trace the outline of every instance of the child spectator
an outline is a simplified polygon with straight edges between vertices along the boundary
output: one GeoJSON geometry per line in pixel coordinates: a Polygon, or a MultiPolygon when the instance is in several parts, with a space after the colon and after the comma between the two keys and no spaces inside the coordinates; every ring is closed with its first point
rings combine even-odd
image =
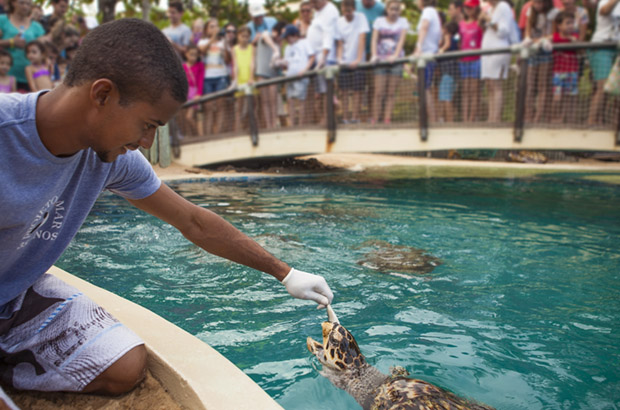
{"type": "MultiPolygon", "coordinates": [[[[387,61],[391,62],[404,55],[403,49],[406,33],[409,28],[409,23],[405,18],[400,16],[402,5],[399,0],[389,0],[385,6],[386,16],[377,18],[374,23],[371,45],[372,56],[370,61],[387,61]]],[[[392,111],[394,104],[397,84],[402,75],[403,65],[395,65],[375,69],[374,86],[375,97],[373,101],[372,117],[369,122],[373,124],[380,119],[382,101],[384,96],[385,100],[383,120],[385,124],[390,124],[392,111]]]]}
{"type": "MultiPolygon", "coordinates": [[[[204,37],[199,41],[198,46],[200,51],[204,56],[205,72],[203,88],[203,94],[209,94],[224,90],[229,86],[229,76],[227,64],[230,59],[230,52],[226,47],[224,41],[218,36],[219,30],[219,25],[217,19],[213,18],[207,21],[204,31],[204,37]]],[[[204,134],[208,136],[211,132],[218,133],[221,128],[226,100],[222,98],[204,104],[205,119],[204,126],[204,134]]]]}
{"type": "MultiPolygon", "coordinates": [[[[283,65],[286,69],[286,75],[289,76],[301,75],[308,71],[314,64],[314,52],[310,45],[306,39],[301,39],[299,30],[294,24],[288,24],[284,31],[283,37],[288,44],[285,50],[283,65]]],[[[309,78],[304,78],[297,81],[287,83],[287,97],[290,121],[290,125],[294,126],[297,118],[299,126],[305,123],[305,101],[309,82],[309,78]]]]}
{"type": "MultiPolygon", "coordinates": [[[[249,27],[245,26],[241,26],[237,32],[237,43],[233,48],[233,57],[235,74],[234,75],[237,87],[254,83],[254,69],[255,47],[250,43],[251,35],[251,31],[249,27]]],[[[235,121],[235,131],[240,131],[243,122],[247,119],[248,109],[243,93],[239,92],[236,96],[235,121]]]]}
{"type": "Polygon", "coordinates": [[[49,89],[53,88],[53,83],[51,78],[52,68],[47,59],[45,48],[39,41],[35,40],[27,44],[25,51],[27,59],[30,61],[30,65],[26,67],[25,72],[30,89],[32,92],[49,89]]]}
{"type": "MultiPolygon", "coordinates": [[[[558,50],[553,52],[553,99],[552,103],[553,121],[559,123],[563,122],[565,118],[575,118],[574,113],[570,113],[568,108],[575,105],[571,104],[578,93],[578,81],[579,61],[575,50],[558,50]]],[[[553,34],[552,42],[558,44],[565,43],[569,43],[578,40],[574,33],[574,15],[568,12],[562,11],[555,17],[555,25],[556,29],[553,34]]]]}
{"type": "MultiPolygon", "coordinates": [[[[200,61],[198,48],[194,43],[188,44],[184,55],[185,59],[183,66],[188,82],[188,93],[187,100],[189,101],[197,99],[201,96],[203,91],[204,67],[204,63],[200,61]]],[[[187,108],[185,119],[189,126],[191,131],[194,135],[198,133],[195,116],[198,108],[197,104],[187,108]]]]}
{"type": "MultiPolygon", "coordinates": [[[[454,122],[454,111],[453,100],[455,88],[455,82],[454,78],[458,70],[458,65],[455,58],[450,60],[442,60],[439,64],[439,68],[441,75],[438,98],[439,102],[439,116],[443,117],[444,121],[450,123],[454,122]]],[[[451,21],[442,28],[442,43],[438,53],[441,53],[459,50],[459,26],[455,21],[451,21]]]]}
{"type": "MultiPolygon", "coordinates": [[[[562,6],[561,10],[570,13],[574,15],[574,20],[573,35],[577,37],[578,41],[585,41],[590,20],[589,15],[586,9],[580,6],[576,6],[576,0],[562,0],[562,6]]],[[[554,32],[557,30],[554,26],[554,32]]]]}
{"type": "Polygon", "coordinates": [[[343,0],[341,4],[341,9],[342,15],[338,20],[336,24],[336,33],[335,37],[337,44],[336,52],[338,64],[343,66],[344,70],[339,74],[339,89],[343,91],[341,98],[342,99],[343,119],[343,123],[355,123],[359,122],[361,99],[360,93],[365,87],[365,73],[359,70],[347,71],[346,68],[355,69],[358,64],[365,61],[365,51],[366,37],[370,30],[365,16],[360,12],[355,11],[356,5],[355,0],[343,0]],[[353,107],[349,118],[349,97],[351,100],[353,107]]]}
{"type": "Polygon", "coordinates": [[[0,48],[0,93],[7,93],[16,92],[16,78],[13,76],[8,74],[11,68],[12,64],[12,57],[10,53],[4,49],[0,48]]]}
{"type": "MultiPolygon", "coordinates": [[[[474,122],[478,114],[478,110],[480,99],[480,56],[462,57],[459,67],[463,86],[462,89],[462,118],[464,122],[474,122]]],[[[463,51],[480,49],[483,35],[483,31],[478,22],[480,11],[480,0],[467,0],[464,4],[464,10],[465,18],[459,23],[460,47],[463,51]]]]}

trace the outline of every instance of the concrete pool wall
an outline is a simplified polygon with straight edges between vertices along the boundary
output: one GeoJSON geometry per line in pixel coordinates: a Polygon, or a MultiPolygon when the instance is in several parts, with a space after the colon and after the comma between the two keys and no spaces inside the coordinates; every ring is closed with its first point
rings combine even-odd
{"type": "Polygon", "coordinates": [[[49,272],[69,284],[80,290],[130,328],[144,340],[149,352],[148,368],[156,379],[160,381],[180,407],[189,409],[230,410],[282,410],[282,408],[248,376],[218,352],[202,341],[147,309],[76,277],[54,266],[49,272]]]}

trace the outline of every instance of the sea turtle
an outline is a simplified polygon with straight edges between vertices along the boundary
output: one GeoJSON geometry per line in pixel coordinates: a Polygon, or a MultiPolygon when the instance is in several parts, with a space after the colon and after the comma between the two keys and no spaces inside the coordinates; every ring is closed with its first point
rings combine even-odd
{"type": "Polygon", "coordinates": [[[356,263],[359,265],[382,272],[397,272],[413,274],[427,274],[433,271],[435,267],[441,265],[442,261],[438,258],[428,253],[426,250],[408,246],[400,245],[394,245],[384,241],[378,240],[372,240],[363,242],[358,248],[370,248],[371,250],[364,254],[364,258],[356,263]]]}
{"type": "Polygon", "coordinates": [[[346,391],[366,410],[463,410],[467,409],[476,410],[492,410],[491,407],[463,399],[448,391],[421,380],[407,378],[408,373],[402,368],[393,369],[390,375],[385,374],[369,364],[361,353],[357,343],[351,333],[343,326],[339,322],[331,307],[328,306],[328,321],[322,323],[323,343],[317,342],[308,336],[307,343],[308,349],[319,361],[323,366],[321,374],[326,377],[337,387],[346,391]]]}

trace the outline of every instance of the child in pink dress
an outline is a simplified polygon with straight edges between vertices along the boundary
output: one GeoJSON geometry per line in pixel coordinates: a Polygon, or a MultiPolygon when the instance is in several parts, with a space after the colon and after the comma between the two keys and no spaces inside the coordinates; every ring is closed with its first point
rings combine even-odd
{"type": "MultiPolygon", "coordinates": [[[[202,95],[204,80],[204,63],[199,58],[199,52],[198,47],[191,42],[187,47],[185,54],[186,62],[182,63],[187,77],[188,85],[188,101],[196,100],[202,95]]],[[[199,106],[200,105],[196,104],[186,109],[186,117],[185,118],[193,134],[197,134],[197,126],[195,117],[199,106]]]]}

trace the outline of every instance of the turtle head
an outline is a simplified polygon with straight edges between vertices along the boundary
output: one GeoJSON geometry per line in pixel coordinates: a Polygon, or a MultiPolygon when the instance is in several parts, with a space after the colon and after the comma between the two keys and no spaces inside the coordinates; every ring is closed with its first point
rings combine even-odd
{"type": "Polygon", "coordinates": [[[356,369],[365,365],[366,361],[359,348],[352,334],[343,326],[336,322],[327,321],[322,323],[322,328],[323,340],[321,344],[309,337],[307,339],[307,345],[308,349],[319,361],[324,367],[338,372],[356,369]]]}

